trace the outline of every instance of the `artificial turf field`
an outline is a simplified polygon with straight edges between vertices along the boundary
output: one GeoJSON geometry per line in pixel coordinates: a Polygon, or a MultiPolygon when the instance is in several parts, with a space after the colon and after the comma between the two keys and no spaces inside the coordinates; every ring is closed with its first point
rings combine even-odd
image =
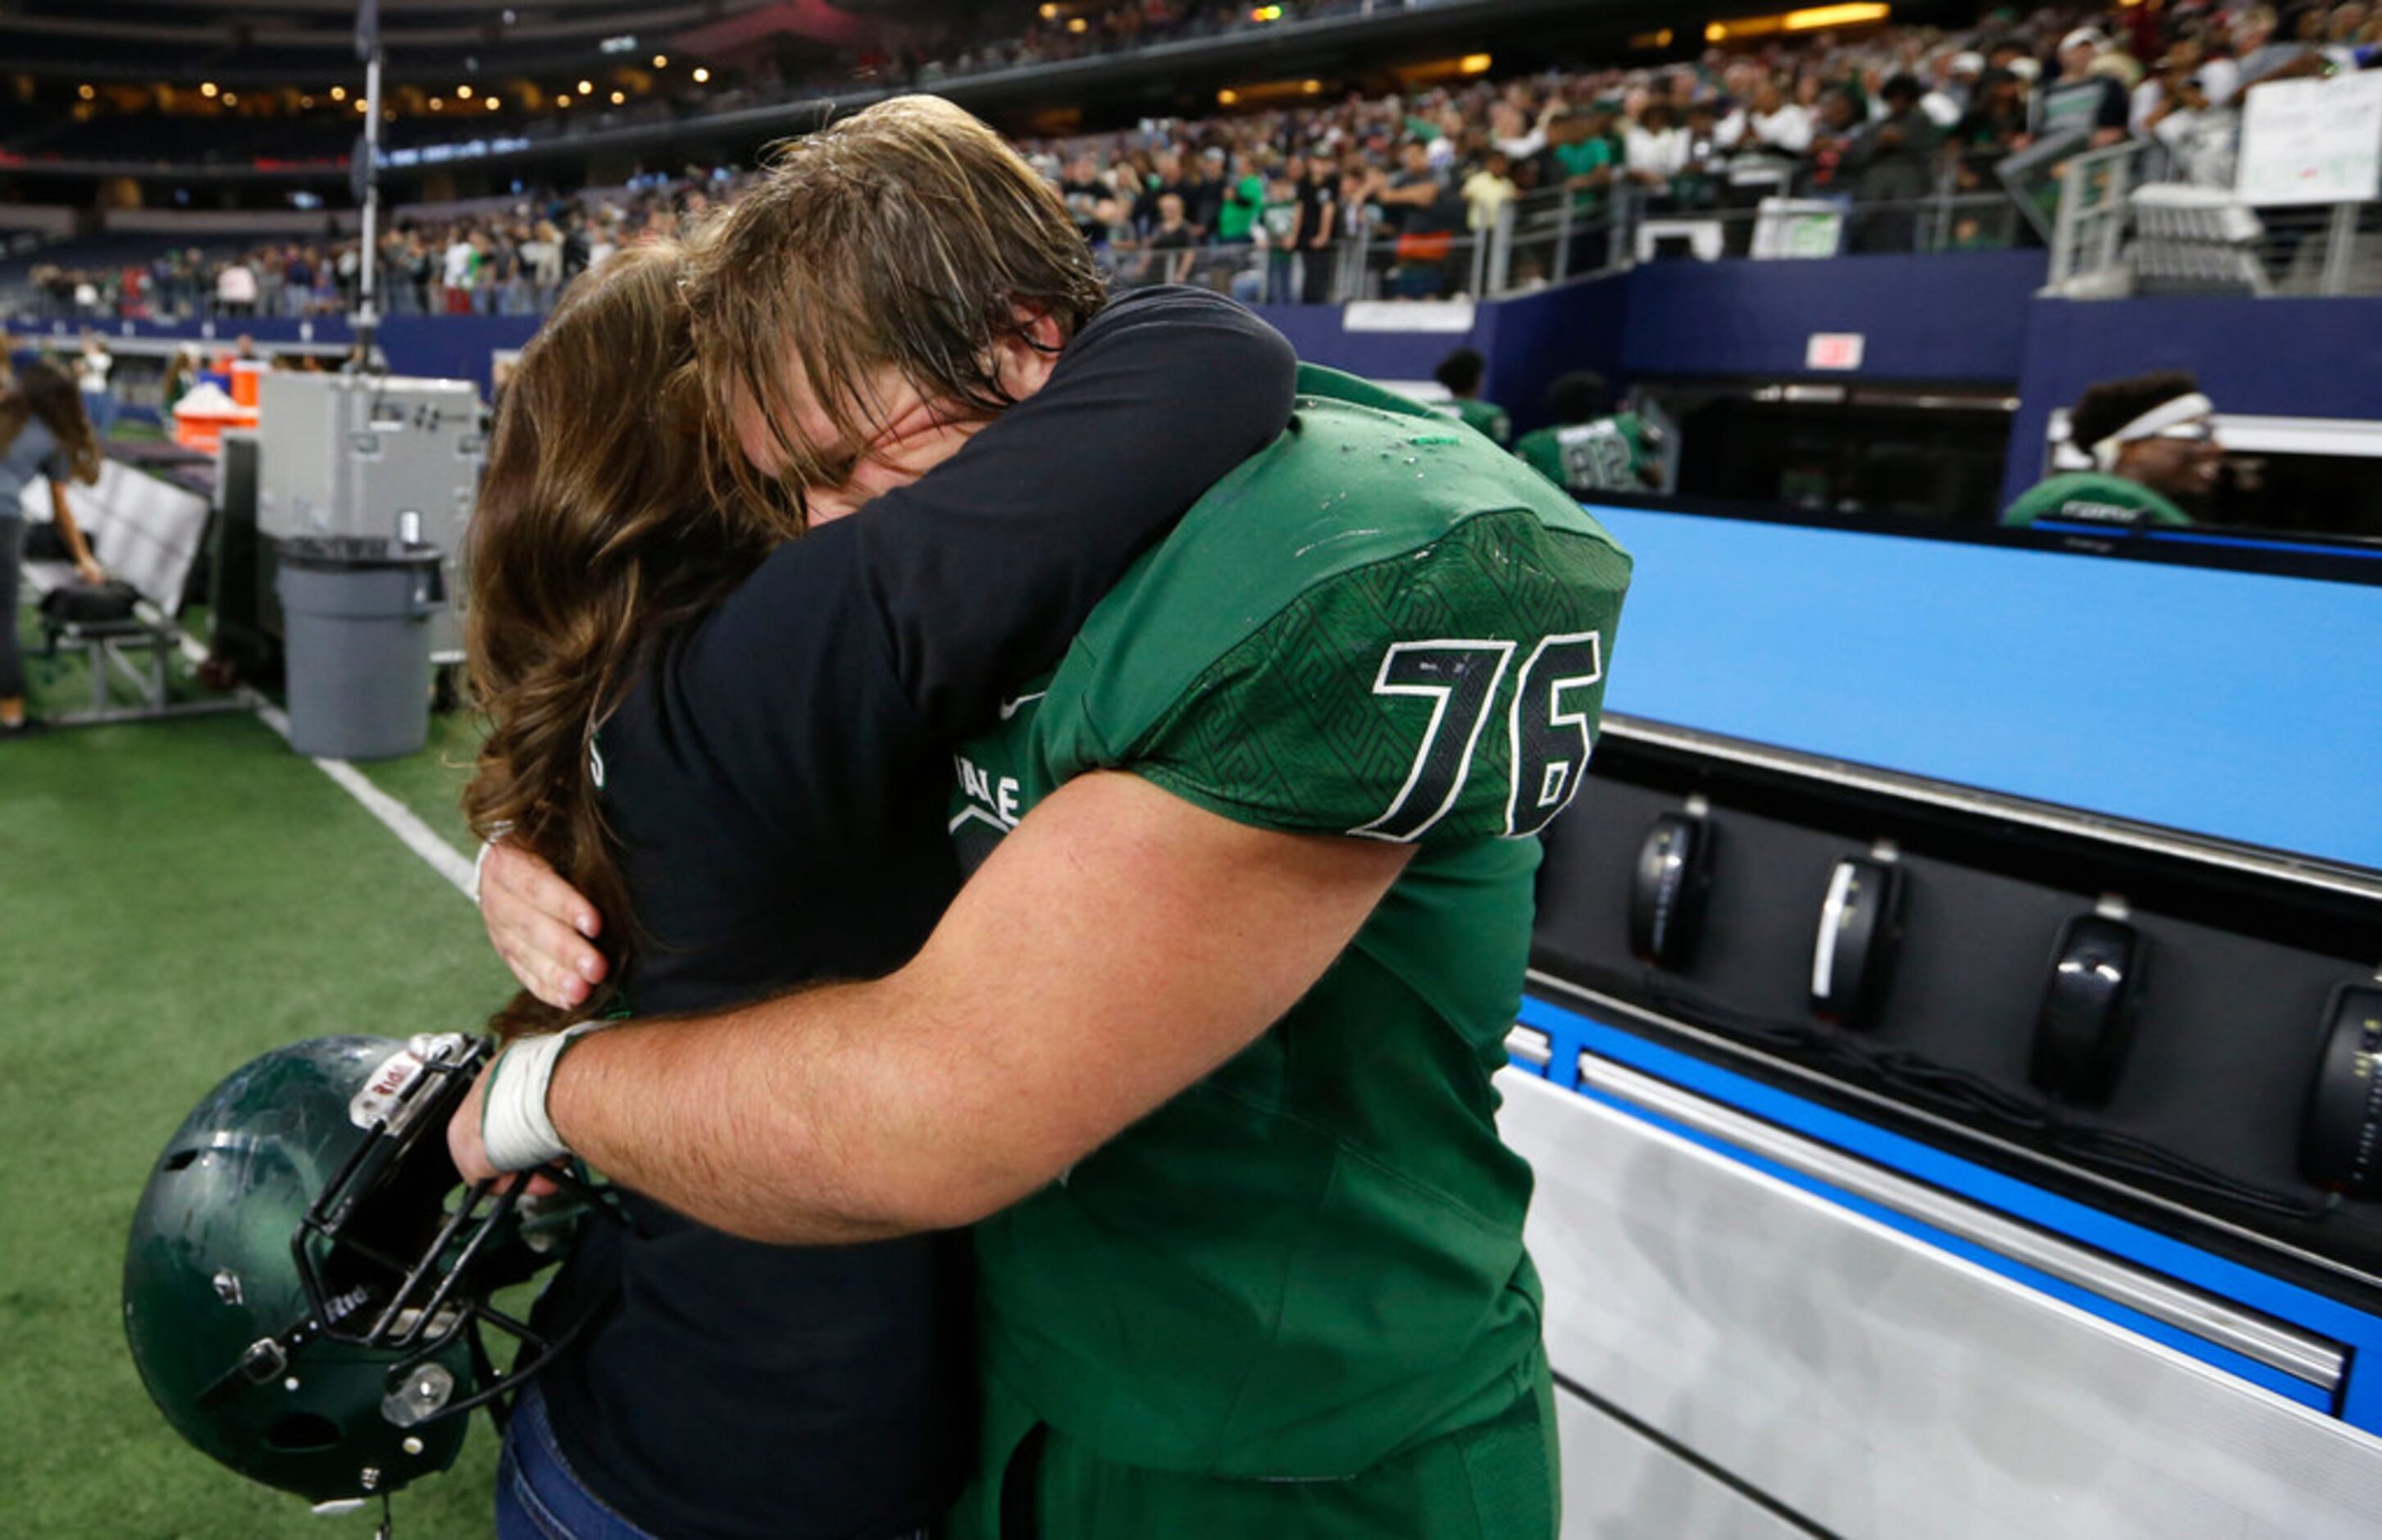
{"type": "MultiPolygon", "coordinates": [[[[509,994],[510,979],[488,949],[471,905],[343,791],[250,714],[68,730],[0,745],[0,1171],[6,1178],[0,1244],[0,1537],[360,1537],[371,1534],[378,1509],[343,1519],[313,1517],[303,1501],[246,1483],[182,1444],[147,1398],[129,1360],[120,1324],[119,1276],[127,1227],[150,1165],[182,1116],[228,1070],[264,1049],[315,1034],[472,1029],[509,994]]],[[[480,1418],[459,1467],[396,1497],[398,1536],[486,1535],[496,1439],[480,1418]]],[[[362,769],[454,844],[466,839],[455,804],[473,737],[469,721],[441,718],[424,755],[362,769]]],[[[78,668],[34,664],[34,708],[66,709],[88,699],[78,668]]]]}

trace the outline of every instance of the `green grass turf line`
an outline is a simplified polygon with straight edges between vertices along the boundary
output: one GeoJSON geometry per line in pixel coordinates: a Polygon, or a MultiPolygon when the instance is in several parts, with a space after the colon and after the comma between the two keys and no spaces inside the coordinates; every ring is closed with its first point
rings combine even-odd
{"type": "MultiPolygon", "coordinates": [[[[246,1483],[183,1445],[147,1399],[123,1342],[119,1289],[127,1225],[150,1165],[188,1108],[238,1063],[274,1045],[315,1034],[471,1029],[509,992],[470,906],[337,787],[251,717],[230,716],[64,732],[0,746],[0,1170],[9,1174],[9,1238],[0,1261],[0,1536],[335,1540],[369,1534],[374,1518],[314,1519],[301,1500],[246,1483]]],[[[460,1466],[398,1495],[399,1533],[417,1539],[486,1535],[496,1442],[482,1419],[460,1466]]]]}
{"type": "Polygon", "coordinates": [[[460,796],[473,771],[473,759],[485,733],[485,721],[477,712],[467,709],[431,715],[428,744],[415,755],[392,759],[357,762],[357,769],[380,788],[409,807],[436,832],[468,856],[476,852],[478,842],[470,832],[460,807],[460,796]]]}

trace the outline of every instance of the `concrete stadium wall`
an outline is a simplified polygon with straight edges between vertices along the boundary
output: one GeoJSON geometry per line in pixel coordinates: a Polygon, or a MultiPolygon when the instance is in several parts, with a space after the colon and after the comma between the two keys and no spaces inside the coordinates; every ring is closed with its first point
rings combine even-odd
{"type": "Polygon", "coordinates": [[[1807,347],[1813,333],[1856,333],[1865,339],[1863,362],[1853,377],[1924,382],[2014,381],[2020,377],[2024,308],[2046,277],[2046,253],[2022,251],[1922,255],[1871,255],[1815,261],[1663,262],[1631,269],[1620,358],[1627,374],[1779,377],[1809,375],[1807,347]]]}

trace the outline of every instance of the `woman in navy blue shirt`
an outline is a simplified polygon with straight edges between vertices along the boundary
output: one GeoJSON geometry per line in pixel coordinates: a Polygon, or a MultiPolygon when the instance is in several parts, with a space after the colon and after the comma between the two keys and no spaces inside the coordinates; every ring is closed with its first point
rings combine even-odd
{"type": "MultiPolygon", "coordinates": [[[[1198,290],[1151,290],[1106,304],[1020,297],[1063,340],[1039,389],[998,416],[919,425],[967,442],[931,474],[799,537],[794,511],[731,488],[693,365],[672,247],[626,251],[579,280],[522,358],[509,389],[473,528],[473,657],[494,728],[466,804],[476,824],[537,853],[608,916],[608,977],[581,1009],[561,1014],[523,994],[498,1021],[505,1029],[541,1029],[596,1014],[708,1011],[804,983],[890,973],[921,945],[960,883],[946,828],[951,746],[994,717],[1004,696],[1053,663],[1099,598],[1214,483],[1287,425],[1295,364],[1286,343],[1246,313],[1198,290]]],[[[631,1193],[633,1229],[587,1233],[540,1307],[544,1323],[594,1320],[523,1399],[499,1483],[499,1531],[509,1535],[887,1536],[919,1532],[955,1490],[971,1444],[974,1398],[964,1237],[926,1237],[837,1248],[780,1249],[727,1237],[631,1193]]]]}

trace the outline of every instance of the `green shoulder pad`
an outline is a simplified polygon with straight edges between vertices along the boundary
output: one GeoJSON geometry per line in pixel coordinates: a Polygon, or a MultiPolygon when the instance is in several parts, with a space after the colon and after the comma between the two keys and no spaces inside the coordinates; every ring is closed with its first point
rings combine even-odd
{"type": "Polygon", "coordinates": [[[1533,833],[1568,801],[1586,765],[1630,559],[1581,508],[1507,455],[1400,398],[1311,371],[1291,432],[1214,489],[1092,616],[1044,702],[1042,758],[1054,781],[1087,769],[1122,766],[1205,807],[1264,828],[1398,839],[1533,833]]]}

